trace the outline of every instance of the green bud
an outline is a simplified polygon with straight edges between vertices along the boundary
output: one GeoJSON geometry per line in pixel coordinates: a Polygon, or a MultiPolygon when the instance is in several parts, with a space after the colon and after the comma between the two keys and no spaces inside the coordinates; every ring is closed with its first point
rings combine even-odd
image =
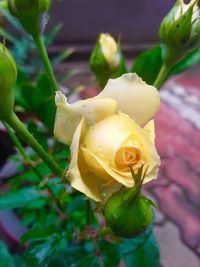
{"type": "Polygon", "coordinates": [[[107,226],[109,226],[116,235],[120,237],[127,238],[132,238],[138,235],[143,233],[150,225],[152,221],[153,213],[152,215],[151,201],[139,194],[131,201],[127,201],[126,197],[126,193],[121,192],[112,195],[107,202],[105,206],[104,213],[105,218],[107,226]]]}
{"type": "Polygon", "coordinates": [[[108,200],[104,206],[104,214],[107,226],[111,228],[111,229],[117,236],[125,238],[132,238],[140,234],[144,233],[146,229],[150,226],[153,217],[152,208],[151,206],[156,206],[152,200],[148,199],[140,193],[141,187],[145,177],[148,167],[144,172],[144,166],[141,166],[135,174],[131,168],[132,176],[136,185],[133,188],[124,190],[116,193],[111,196],[108,200]]]}
{"type": "Polygon", "coordinates": [[[44,24],[46,19],[45,16],[46,12],[48,11],[50,6],[51,0],[8,0],[8,5],[10,13],[18,19],[22,25],[25,30],[30,34],[34,36],[38,35],[39,34],[43,31],[44,24]]]}
{"type": "Polygon", "coordinates": [[[17,70],[16,66],[15,61],[8,50],[6,49],[4,45],[0,43],[0,120],[7,120],[7,118],[9,118],[13,111],[14,101],[14,96],[12,90],[12,88],[15,83],[17,75],[17,70]]]}
{"type": "Polygon", "coordinates": [[[189,4],[184,4],[183,0],[177,0],[175,4],[171,10],[163,20],[161,24],[159,33],[161,42],[162,54],[163,60],[167,66],[173,64],[198,44],[200,37],[200,30],[199,32],[200,27],[199,10],[197,4],[199,0],[191,0],[189,4]]]}
{"type": "Polygon", "coordinates": [[[122,68],[124,68],[124,60],[120,49],[120,45],[119,41],[118,44],[111,35],[102,33],[99,37],[97,41],[94,49],[91,55],[90,60],[90,67],[91,69],[95,74],[100,87],[104,87],[110,77],[111,77],[122,68]]]}

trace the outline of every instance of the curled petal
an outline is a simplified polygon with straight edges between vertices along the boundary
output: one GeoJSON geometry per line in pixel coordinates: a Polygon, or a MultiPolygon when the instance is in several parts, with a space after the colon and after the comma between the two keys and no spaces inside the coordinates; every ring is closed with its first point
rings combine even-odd
{"type": "Polygon", "coordinates": [[[78,101],[73,104],[69,104],[66,97],[60,92],[57,92],[56,97],[57,114],[56,115],[54,130],[54,134],[57,139],[65,144],[67,144],[71,142],[74,133],[76,128],[80,122],[83,116],[85,120],[87,126],[93,125],[95,123],[105,118],[114,114],[116,107],[116,102],[114,99],[106,98],[92,98],[85,100],[78,101]]]}
{"type": "Polygon", "coordinates": [[[108,181],[113,179],[120,183],[121,184],[126,186],[127,187],[132,187],[134,184],[134,182],[131,176],[127,176],[126,178],[124,174],[122,175],[121,175],[116,172],[115,172],[114,168],[109,167],[103,160],[98,157],[88,150],[84,148],[82,148],[83,154],[84,154],[84,158],[88,161],[92,160],[95,164],[96,162],[95,166],[96,164],[100,170],[100,168],[102,169],[101,171],[103,174],[103,170],[105,172],[104,177],[107,177],[108,181]]]}
{"type": "Polygon", "coordinates": [[[87,171],[85,173],[84,168],[84,159],[80,157],[79,149],[81,141],[85,132],[85,127],[86,129],[84,117],[77,128],[73,137],[71,148],[71,153],[72,157],[69,169],[66,174],[66,176],[70,183],[72,187],[83,193],[90,198],[94,199],[95,201],[99,201],[101,200],[101,196],[99,191],[100,183],[100,179],[93,174],[87,171]]]}
{"type": "Polygon", "coordinates": [[[100,98],[108,97],[114,99],[117,103],[117,107],[116,112],[119,111],[129,115],[132,118],[140,125],[145,123],[149,121],[157,111],[159,107],[160,103],[160,99],[159,94],[156,88],[152,86],[148,85],[140,78],[134,73],[127,73],[116,79],[110,79],[104,89],[97,97],[100,98]]]}

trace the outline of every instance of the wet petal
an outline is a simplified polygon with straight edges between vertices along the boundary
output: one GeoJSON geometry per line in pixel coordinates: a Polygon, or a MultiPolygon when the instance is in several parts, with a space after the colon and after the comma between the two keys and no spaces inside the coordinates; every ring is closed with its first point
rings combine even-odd
{"type": "Polygon", "coordinates": [[[145,123],[149,121],[157,111],[159,107],[160,103],[160,99],[159,94],[156,88],[152,86],[148,85],[140,78],[134,73],[128,73],[116,79],[110,79],[107,84],[103,91],[97,96],[98,98],[102,97],[108,97],[116,100],[117,106],[116,112],[119,111],[129,115],[132,118],[140,125],[145,123]]]}

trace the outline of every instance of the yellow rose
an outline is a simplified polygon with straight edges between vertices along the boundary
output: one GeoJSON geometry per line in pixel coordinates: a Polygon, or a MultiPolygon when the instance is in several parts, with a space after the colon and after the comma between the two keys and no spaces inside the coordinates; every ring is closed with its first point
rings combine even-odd
{"type": "Polygon", "coordinates": [[[136,171],[143,165],[148,168],[144,183],[156,178],[160,163],[160,159],[157,153],[154,143],[154,123],[151,119],[158,109],[160,102],[159,95],[156,88],[145,83],[135,74],[128,73],[116,79],[110,79],[102,92],[97,96],[93,98],[79,101],[73,104],[68,104],[65,96],[59,92],[56,96],[57,113],[54,132],[57,139],[66,144],[71,142],[71,162],[66,175],[72,186],[94,200],[99,201],[105,200],[114,192],[120,190],[121,186],[129,187],[133,187],[134,183],[130,170],[136,171]],[[139,125],[143,125],[147,123],[142,129],[139,125]]]}

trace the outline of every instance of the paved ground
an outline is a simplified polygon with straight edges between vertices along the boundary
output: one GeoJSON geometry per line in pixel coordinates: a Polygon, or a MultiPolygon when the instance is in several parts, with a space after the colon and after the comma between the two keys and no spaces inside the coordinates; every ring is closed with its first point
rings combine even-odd
{"type": "MultiPolygon", "coordinates": [[[[162,163],[158,179],[148,184],[145,189],[151,197],[156,199],[159,207],[159,211],[156,211],[155,225],[155,233],[159,243],[161,252],[161,263],[162,267],[200,267],[200,75],[200,71],[198,67],[198,71],[190,72],[172,79],[166,83],[161,92],[161,96],[162,102],[161,107],[155,119],[157,137],[156,141],[158,149],[162,159],[162,163]]],[[[76,86],[81,83],[86,84],[88,89],[84,95],[88,97],[94,95],[95,91],[93,86],[94,80],[84,66],[78,66],[80,73],[77,78],[71,80],[70,85],[76,86]]],[[[14,235],[17,239],[21,229],[15,229],[14,235]]],[[[5,217],[0,215],[0,224],[5,224],[5,217]]],[[[7,216],[12,216],[12,214],[7,214],[7,216]]]]}

